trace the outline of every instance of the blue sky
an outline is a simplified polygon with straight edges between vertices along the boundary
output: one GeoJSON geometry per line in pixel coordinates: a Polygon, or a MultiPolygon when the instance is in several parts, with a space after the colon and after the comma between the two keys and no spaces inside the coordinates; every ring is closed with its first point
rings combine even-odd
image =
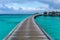
{"type": "Polygon", "coordinates": [[[0,3],[0,14],[28,14],[32,13],[32,14],[36,12],[51,11],[60,11],[60,0],[1,0],[0,3]]]}

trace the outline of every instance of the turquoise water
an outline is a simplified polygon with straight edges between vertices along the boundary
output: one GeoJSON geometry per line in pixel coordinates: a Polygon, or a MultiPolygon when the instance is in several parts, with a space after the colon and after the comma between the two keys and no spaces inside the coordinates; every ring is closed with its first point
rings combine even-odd
{"type": "Polygon", "coordinates": [[[16,15],[0,15],[0,40],[2,40],[13,28],[20,22],[27,17],[31,15],[26,14],[24,15],[21,14],[19,15],[14,14],[16,15]]]}
{"type": "Polygon", "coordinates": [[[60,40],[60,17],[54,17],[44,16],[40,16],[35,19],[35,20],[38,25],[42,27],[40,28],[42,28],[51,36],[53,40],[60,40]]]}

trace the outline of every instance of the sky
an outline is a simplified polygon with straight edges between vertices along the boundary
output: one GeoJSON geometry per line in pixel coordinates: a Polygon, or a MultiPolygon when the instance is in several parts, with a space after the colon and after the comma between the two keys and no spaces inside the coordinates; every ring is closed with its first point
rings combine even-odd
{"type": "Polygon", "coordinates": [[[39,12],[50,11],[60,11],[60,0],[0,0],[0,14],[33,14],[37,12],[38,12],[41,13],[39,12]]]}

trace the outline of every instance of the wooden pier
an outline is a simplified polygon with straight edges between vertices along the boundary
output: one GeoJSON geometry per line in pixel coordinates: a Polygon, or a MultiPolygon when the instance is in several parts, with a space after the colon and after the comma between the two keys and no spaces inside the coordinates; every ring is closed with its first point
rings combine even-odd
{"type": "Polygon", "coordinates": [[[38,26],[35,22],[34,19],[35,16],[34,15],[27,18],[21,23],[19,23],[16,27],[16,29],[15,27],[13,31],[9,33],[10,34],[3,39],[6,40],[49,40],[51,39],[47,36],[46,35],[38,26]]]}

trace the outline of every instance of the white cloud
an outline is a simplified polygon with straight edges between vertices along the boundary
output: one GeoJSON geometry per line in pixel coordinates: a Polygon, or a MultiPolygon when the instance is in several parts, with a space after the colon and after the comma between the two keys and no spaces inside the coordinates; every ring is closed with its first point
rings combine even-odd
{"type": "Polygon", "coordinates": [[[42,3],[38,2],[31,2],[22,4],[14,3],[9,3],[4,5],[8,8],[11,8],[15,10],[20,10],[20,8],[24,11],[35,11],[42,10],[46,10],[50,8],[51,7],[47,4],[42,3]]]}
{"type": "Polygon", "coordinates": [[[4,7],[2,6],[4,5],[0,4],[0,8],[4,7]]]}
{"type": "MultiPolygon", "coordinates": [[[[21,12],[22,9],[22,12],[25,12],[26,11],[26,12],[31,12],[33,11],[36,12],[36,11],[51,11],[52,10],[53,11],[53,10],[58,10],[58,9],[55,9],[49,6],[49,4],[45,4],[45,3],[37,2],[35,1],[35,2],[27,2],[27,3],[22,3],[20,4],[20,3],[7,3],[7,4],[4,4],[6,8],[7,7],[9,9],[13,10],[13,11],[21,12]]],[[[3,7],[0,3],[1,7],[3,7]]],[[[48,0],[46,0],[47,2],[48,0]]],[[[52,0],[49,1],[52,1],[52,0]]],[[[60,9],[59,9],[60,10],[60,9]]]]}
{"type": "Polygon", "coordinates": [[[8,3],[10,4],[6,4],[4,5],[8,8],[11,8],[15,10],[19,10],[20,6],[16,3],[10,3],[12,4],[8,3]]]}
{"type": "Polygon", "coordinates": [[[2,13],[2,10],[0,10],[0,13],[2,13]]]}
{"type": "Polygon", "coordinates": [[[53,2],[57,4],[60,4],[60,0],[54,0],[53,2]]]}
{"type": "Polygon", "coordinates": [[[37,11],[41,9],[39,8],[34,8],[30,7],[26,8],[27,7],[22,7],[22,10],[27,11],[37,11]]]}
{"type": "Polygon", "coordinates": [[[49,2],[57,4],[60,4],[60,0],[44,0],[42,1],[49,2]]]}

